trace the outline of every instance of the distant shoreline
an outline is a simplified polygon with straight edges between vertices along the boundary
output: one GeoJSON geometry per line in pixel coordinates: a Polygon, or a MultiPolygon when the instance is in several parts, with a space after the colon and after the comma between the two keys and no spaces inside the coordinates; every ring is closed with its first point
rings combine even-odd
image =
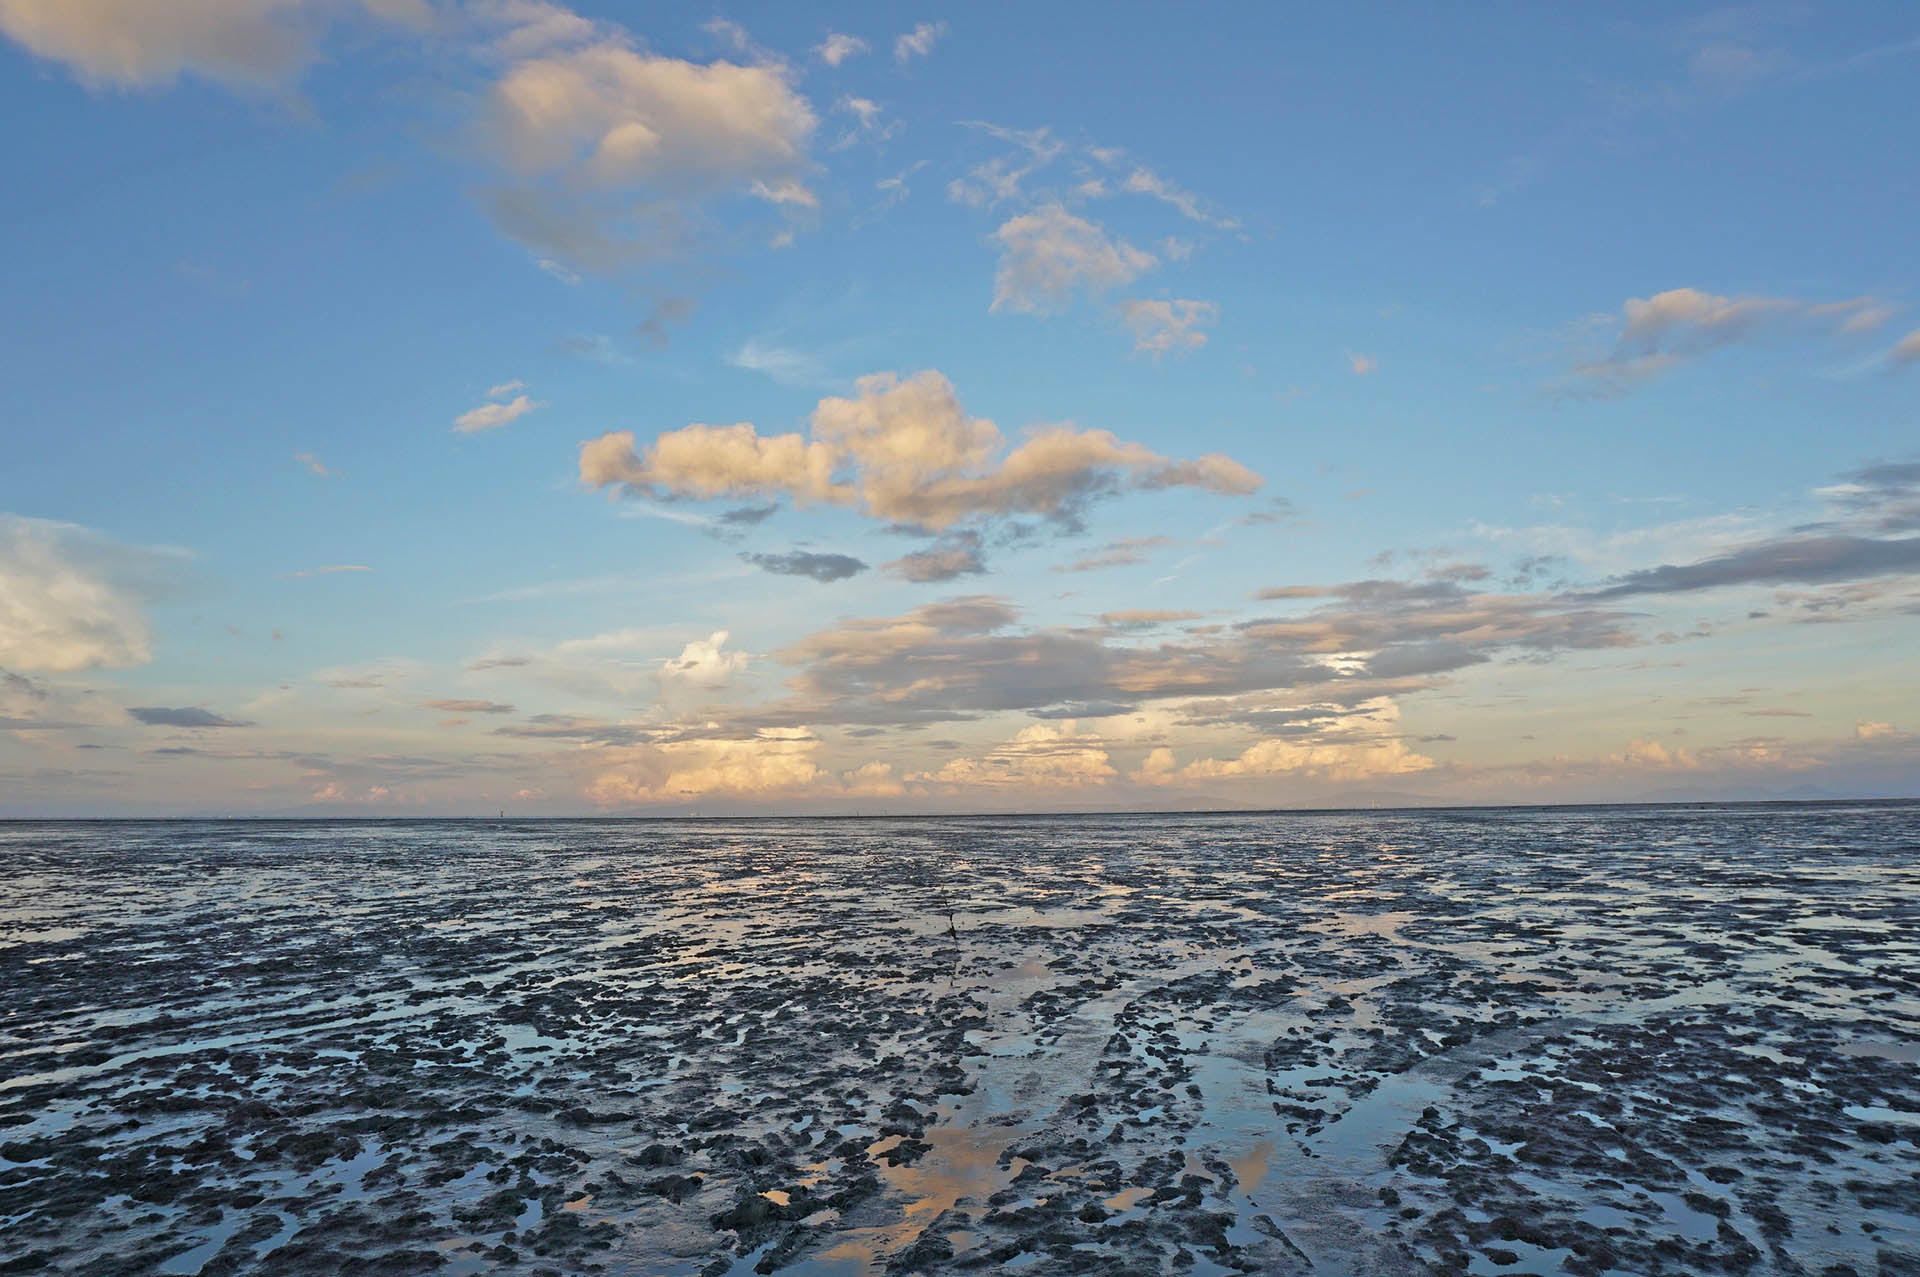
{"type": "Polygon", "coordinates": [[[330,814],[45,816],[0,815],[0,824],[65,824],[244,823],[271,824],[463,823],[483,825],[552,823],[729,823],[783,821],[884,822],[1103,819],[1155,820],[1227,817],[1429,814],[1485,812],[1742,809],[1833,807],[1920,807],[1920,797],[1829,798],[1626,801],[1563,803],[1420,804],[1336,807],[1177,809],[1137,811],[1092,809],[1057,811],[850,813],[747,813],[719,815],[657,813],[505,816],[465,815],[330,814]]]}

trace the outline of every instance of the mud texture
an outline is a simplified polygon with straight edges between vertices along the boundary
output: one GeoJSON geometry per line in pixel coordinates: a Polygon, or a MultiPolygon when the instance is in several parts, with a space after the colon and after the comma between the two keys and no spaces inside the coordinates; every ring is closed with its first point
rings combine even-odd
{"type": "Polygon", "coordinates": [[[866,821],[0,824],[0,1272],[235,1274],[1567,1273],[1920,1274],[1920,807],[1893,804],[1258,816],[866,821]]]}

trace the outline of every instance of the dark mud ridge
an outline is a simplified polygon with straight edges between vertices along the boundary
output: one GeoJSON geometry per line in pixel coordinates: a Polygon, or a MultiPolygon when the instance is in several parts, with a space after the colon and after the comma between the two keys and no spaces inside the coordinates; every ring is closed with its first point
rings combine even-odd
{"type": "Polygon", "coordinates": [[[1920,810],[1887,806],[1034,821],[282,825],[0,826],[0,1273],[151,1274],[1574,1273],[1920,1274],[1920,810]]]}

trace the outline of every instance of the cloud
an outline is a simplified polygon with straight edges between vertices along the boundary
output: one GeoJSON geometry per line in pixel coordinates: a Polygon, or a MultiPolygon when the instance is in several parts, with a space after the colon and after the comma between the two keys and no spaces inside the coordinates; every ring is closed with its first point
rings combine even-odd
{"type": "MultiPolygon", "coordinates": [[[[522,392],[507,401],[482,404],[456,417],[452,432],[465,434],[481,432],[503,427],[543,405],[522,392]]],[[[523,383],[511,382],[489,391],[489,398],[512,392],[523,383]]]]}
{"type": "Polygon", "coordinates": [[[1142,629],[1170,623],[1199,619],[1201,613],[1185,610],[1149,609],[1123,609],[1099,614],[1098,619],[1102,624],[1120,629],[1142,629]]]}
{"type": "Polygon", "coordinates": [[[145,725],[196,729],[203,728],[233,728],[251,726],[252,724],[227,718],[199,707],[129,707],[128,714],[145,725]]]}
{"type": "Polygon", "coordinates": [[[1894,368],[1904,368],[1920,362],[1920,329],[1916,329],[1903,337],[1892,347],[1887,356],[1889,365],[1894,368]]]}
{"type": "Polygon", "coordinates": [[[749,666],[750,658],[746,653],[723,651],[730,634],[725,630],[714,631],[706,640],[691,640],[684,646],[680,656],[661,662],[660,675],[662,680],[708,690],[724,687],[749,666]]]}
{"type": "Polygon", "coordinates": [[[1772,539],[1756,542],[1722,555],[1688,564],[1668,565],[1626,573],[1609,586],[1589,593],[1588,598],[1603,600],[1648,594],[1669,594],[1740,585],[1816,585],[1920,572],[1920,536],[1886,540],[1836,534],[1772,539]]]}
{"type": "Polygon", "coordinates": [[[144,605],[165,590],[181,556],[175,551],[121,545],[90,529],[70,524],[0,513],[0,666],[21,671],[68,672],[97,667],[130,667],[152,660],[152,641],[144,605]]]}
{"type": "Polygon", "coordinates": [[[1839,483],[1818,490],[1818,494],[1838,507],[1845,522],[1861,529],[1884,533],[1920,530],[1920,461],[1875,463],[1843,474],[1839,483]]]}
{"type": "Polygon", "coordinates": [[[809,635],[773,655],[794,671],[781,702],[737,709],[738,724],[924,724],[1070,704],[1122,704],[1219,698],[1207,712],[1210,720],[1258,725],[1271,706],[1230,699],[1280,691],[1316,704],[1349,703],[1431,687],[1444,676],[1509,652],[1539,658],[1562,651],[1611,649],[1636,642],[1627,615],[1552,597],[1478,593],[1458,584],[1361,581],[1325,588],[1323,604],[1302,614],[1261,618],[1181,637],[1124,640],[1110,629],[1018,628],[1019,612],[999,598],[976,596],[923,605],[898,616],[847,620],[809,635]]]}
{"type": "Polygon", "coordinates": [[[1068,564],[1054,566],[1054,571],[1071,573],[1097,570],[1119,566],[1130,566],[1145,562],[1148,556],[1146,551],[1172,544],[1172,539],[1164,536],[1149,536],[1116,539],[1068,564]]]}
{"type": "Polygon", "coordinates": [[[1076,216],[1057,203],[1009,219],[993,235],[1002,248],[991,309],[1049,315],[1066,306],[1077,293],[1098,294],[1128,283],[1158,265],[1156,257],[1123,241],[1111,239],[1099,225],[1076,216]]]}
{"type": "Polygon", "coordinates": [[[1220,229],[1236,229],[1240,225],[1238,221],[1213,215],[1202,207],[1197,197],[1167,181],[1146,166],[1136,165],[1122,182],[1122,188],[1131,193],[1148,195],[1172,206],[1188,219],[1220,229]]]}
{"type": "Polygon", "coordinates": [[[333,472],[326,466],[312,453],[295,453],[293,459],[313,474],[320,477],[332,477],[333,472]]]}
{"type": "Polygon", "coordinates": [[[325,565],[311,569],[303,569],[284,574],[287,578],[305,578],[317,575],[327,575],[347,573],[365,573],[373,571],[370,566],[357,564],[325,565]]]}
{"type": "Polygon", "coordinates": [[[692,62],[639,50],[616,32],[577,47],[545,51],[512,64],[487,93],[477,134],[484,151],[519,183],[491,194],[488,207],[504,230],[541,256],[577,271],[611,272],[668,251],[680,243],[689,218],[716,196],[755,194],[788,204],[812,202],[803,181],[815,115],[781,63],[692,62]]]}
{"type": "MultiPolygon", "coordinates": [[[[889,140],[898,133],[902,125],[897,122],[888,122],[881,106],[870,99],[848,95],[840,98],[835,105],[835,111],[854,117],[855,126],[843,132],[834,145],[834,150],[843,150],[863,141],[878,144],[889,140]]],[[[881,190],[889,189],[883,179],[881,190]]]]}
{"type": "Polygon", "coordinates": [[[944,582],[968,575],[979,575],[987,570],[980,552],[980,537],[975,533],[958,533],[926,550],[909,554],[884,565],[884,570],[897,578],[918,583],[944,582]]]}
{"type": "Polygon", "coordinates": [[[849,59],[869,52],[869,45],[865,40],[855,36],[838,33],[829,33],[825,40],[813,50],[817,57],[828,66],[837,67],[849,59]]]}
{"type": "Polygon", "coordinates": [[[948,32],[945,21],[917,23],[913,30],[898,37],[895,42],[894,53],[896,60],[904,63],[915,58],[929,55],[937,41],[948,32]]]}
{"type": "Polygon", "coordinates": [[[698,306],[694,298],[679,296],[662,298],[652,308],[647,317],[635,325],[635,331],[644,346],[655,349],[665,348],[670,342],[669,326],[686,322],[698,306]]]}
{"type": "Polygon", "coordinates": [[[1697,770],[1701,765],[1697,757],[1684,747],[1669,747],[1656,739],[1633,739],[1612,761],[1625,767],[1655,770],[1697,770]]]}
{"type": "Polygon", "coordinates": [[[587,786],[587,796],[598,805],[609,807],[636,806],[718,796],[761,797],[795,793],[808,789],[826,775],[816,760],[821,743],[804,728],[770,729],[749,739],[680,741],[605,751],[599,770],[587,786]]]}
{"type": "Polygon", "coordinates": [[[1347,356],[1351,371],[1354,375],[1361,376],[1369,375],[1377,370],[1378,365],[1376,360],[1371,356],[1350,352],[1347,356]]]}
{"type": "Polygon", "coordinates": [[[1819,304],[1786,298],[1762,297],[1730,298],[1683,286],[1645,298],[1629,298],[1622,307],[1615,346],[1607,356],[1575,363],[1568,389],[1595,397],[1610,397],[1624,393],[1674,367],[1721,348],[1783,330],[1791,322],[1816,331],[1863,332],[1883,321],[1891,312],[1870,296],[1819,304]]]}
{"type": "Polygon", "coordinates": [[[357,8],[369,16],[423,28],[433,20],[427,0],[364,0],[357,6],[324,0],[31,0],[0,0],[0,30],[39,57],[64,63],[86,84],[128,88],[165,86],[188,74],[236,88],[262,90],[287,85],[315,59],[321,30],[334,15],[357,8]]]}
{"type": "Polygon", "coordinates": [[[805,576],[821,583],[828,583],[849,578],[867,569],[867,564],[860,560],[843,554],[794,551],[784,554],[744,553],[740,557],[770,573],[785,575],[805,576]]]}
{"type": "Polygon", "coordinates": [[[1077,723],[1069,718],[1056,724],[1034,723],[982,756],[955,758],[936,771],[910,776],[909,780],[948,786],[1011,788],[1079,788],[1103,785],[1119,776],[1099,735],[1079,732],[1077,723]]]}
{"type": "Polygon", "coordinates": [[[1123,322],[1134,335],[1136,353],[1150,353],[1156,358],[1168,353],[1197,349],[1207,343],[1208,335],[1199,329],[1218,320],[1219,307],[1215,302],[1184,300],[1130,300],[1122,302],[1119,307],[1123,322]]]}
{"type": "Polygon", "coordinates": [[[1260,477],[1228,457],[1212,453],[1193,460],[1170,460],[1139,444],[1122,442],[1109,432],[1054,425],[1035,428],[1001,457],[1002,435],[991,420],[967,417],[949,380],[931,369],[905,378],[887,372],[858,379],[854,398],[823,398],[812,416],[810,434],[760,435],[751,424],[716,426],[697,424],[660,435],[640,454],[631,431],[613,432],[581,446],[580,479],[590,487],[618,487],[663,498],[773,498],[854,508],[869,516],[938,532],[968,521],[1029,513],[1074,526],[1088,503],[1121,488],[1193,487],[1224,495],[1246,495],[1261,486],[1260,477]]]}
{"type": "Polygon", "coordinates": [[[727,356],[727,362],[733,366],[765,375],[780,383],[788,385],[816,385],[825,380],[825,370],[813,357],[799,351],[763,342],[757,338],[747,340],[739,349],[727,356]]]}
{"type": "Polygon", "coordinates": [[[1291,775],[1343,782],[1361,781],[1422,771],[1435,767],[1434,760],[1412,750],[1397,736],[1370,740],[1307,742],[1271,738],[1254,743],[1233,759],[1200,759],[1172,774],[1149,768],[1141,779],[1197,781],[1291,775]]]}
{"type": "Polygon", "coordinates": [[[974,120],[970,125],[1018,148],[1014,156],[997,157],[972,167],[965,176],[948,182],[947,192],[951,200],[976,209],[1024,198],[1023,184],[1028,177],[1048,167],[1068,150],[1067,145],[1053,137],[1049,129],[1017,130],[974,120]]]}
{"type": "Polygon", "coordinates": [[[489,700],[445,699],[425,701],[420,707],[446,713],[459,714],[503,714],[513,712],[515,706],[489,700]]]}

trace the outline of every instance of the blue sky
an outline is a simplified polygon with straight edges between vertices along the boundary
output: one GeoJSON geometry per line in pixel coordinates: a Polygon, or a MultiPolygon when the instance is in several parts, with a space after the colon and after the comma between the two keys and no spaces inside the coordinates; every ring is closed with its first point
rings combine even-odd
{"type": "Polygon", "coordinates": [[[1920,605],[1920,311],[1912,235],[1920,28],[1905,5],[1481,9],[1242,6],[1205,14],[1110,6],[571,8],[536,0],[0,0],[0,108],[9,120],[0,344],[8,388],[0,491],[0,812],[988,810],[1367,802],[1389,795],[1492,801],[1920,792],[1911,657],[1920,605]]]}

